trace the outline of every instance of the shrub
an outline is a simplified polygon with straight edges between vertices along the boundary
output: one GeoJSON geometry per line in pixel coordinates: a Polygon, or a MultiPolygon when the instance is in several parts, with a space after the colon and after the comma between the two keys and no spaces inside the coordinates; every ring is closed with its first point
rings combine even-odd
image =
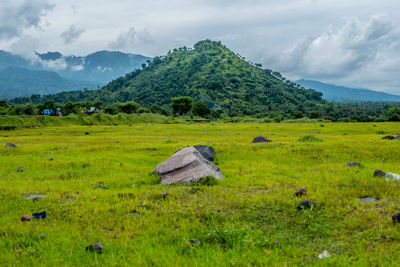
{"type": "Polygon", "coordinates": [[[322,142],[323,140],[312,135],[307,135],[305,136],[304,136],[298,139],[298,142],[322,142]]]}

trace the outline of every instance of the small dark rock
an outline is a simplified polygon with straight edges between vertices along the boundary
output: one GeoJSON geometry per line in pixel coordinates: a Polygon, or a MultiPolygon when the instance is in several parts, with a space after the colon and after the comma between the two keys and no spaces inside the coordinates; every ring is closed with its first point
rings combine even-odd
{"type": "Polygon", "coordinates": [[[381,139],[388,140],[394,140],[396,137],[392,135],[389,135],[384,137],[381,139]]]}
{"type": "Polygon", "coordinates": [[[17,172],[23,172],[24,171],[24,167],[19,167],[17,170],[17,172]]]}
{"type": "Polygon", "coordinates": [[[94,187],[96,189],[103,189],[107,190],[110,188],[103,186],[99,185],[94,187]]]}
{"type": "Polygon", "coordinates": [[[169,193],[163,193],[162,195],[163,199],[166,199],[169,195],[169,193]]]}
{"type": "Polygon", "coordinates": [[[306,187],[302,187],[298,189],[295,191],[295,196],[299,197],[303,195],[306,195],[307,193],[307,189],[306,187]]]}
{"type": "Polygon", "coordinates": [[[364,203],[378,202],[380,200],[375,198],[369,197],[363,197],[359,199],[361,200],[360,201],[364,203]]]}
{"type": "Polygon", "coordinates": [[[89,132],[85,132],[85,135],[89,135],[90,133],[89,132]]]}
{"type": "Polygon", "coordinates": [[[361,163],[355,162],[350,162],[346,164],[345,165],[345,166],[350,167],[356,167],[356,166],[360,167],[363,165],[361,163]]]}
{"type": "Polygon", "coordinates": [[[93,244],[92,244],[86,247],[86,251],[91,252],[98,252],[96,253],[101,254],[104,247],[102,244],[103,243],[98,242],[93,244]]]}
{"type": "Polygon", "coordinates": [[[197,145],[193,147],[196,148],[204,158],[211,162],[214,161],[216,153],[213,147],[204,145],[197,145]]]}
{"type": "Polygon", "coordinates": [[[199,242],[201,241],[195,238],[193,238],[189,241],[193,244],[201,243],[199,242]]]}
{"type": "Polygon", "coordinates": [[[15,144],[11,143],[6,143],[5,147],[8,148],[17,148],[17,146],[15,144]]]}
{"type": "Polygon", "coordinates": [[[383,170],[377,169],[376,171],[375,169],[374,176],[374,177],[381,176],[385,176],[386,174],[383,170]]]}
{"type": "Polygon", "coordinates": [[[47,213],[48,212],[44,211],[40,213],[33,213],[32,215],[33,217],[38,219],[42,219],[46,218],[47,214],[47,213]]]}
{"type": "Polygon", "coordinates": [[[180,227],[176,225],[175,224],[174,229],[178,229],[180,227]]]}
{"type": "Polygon", "coordinates": [[[303,200],[297,205],[297,209],[299,210],[312,209],[316,206],[316,202],[312,200],[303,200]]]}
{"type": "Polygon", "coordinates": [[[23,215],[21,218],[22,223],[23,222],[32,220],[31,219],[30,216],[26,215],[23,215]]]}
{"type": "Polygon", "coordinates": [[[397,213],[392,216],[392,220],[394,224],[399,223],[400,223],[400,213],[397,213]]]}
{"type": "Polygon", "coordinates": [[[85,163],[83,166],[83,168],[86,168],[91,166],[90,163],[85,163]]]}
{"type": "Polygon", "coordinates": [[[49,161],[53,161],[55,159],[53,158],[49,158],[49,161]]]}
{"type": "Polygon", "coordinates": [[[252,142],[253,143],[267,143],[272,142],[272,141],[268,139],[263,136],[258,136],[254,138],[252,142]]]}

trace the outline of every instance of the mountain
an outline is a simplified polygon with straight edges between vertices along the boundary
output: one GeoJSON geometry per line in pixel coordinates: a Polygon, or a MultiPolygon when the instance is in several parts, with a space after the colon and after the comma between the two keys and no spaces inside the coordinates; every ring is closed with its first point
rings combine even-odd
{"type": "Polygon", "coordinates": [[[106,103],[123,102],[133,100],[144,106],[155,104],[162,106],[169,106],[172,97],[185,96],[191,96],[195,101],[202,100],[212,109],[224,111],[227,115],[238,115],[269,114],[279,111],[290,111],[292,118],[317,108],[318,104],[325,103],[321,98],[322,94],[313,90],[295,87],[291,84],[286,83],[273,76],[271,70],[263,69],[259,65],[255,66],[234,53],[220,43],[207,40],[195,44],[194,49],[183,48],[177,49],[165,56],[157,57],[143,69],[137,70],[115,80],[99,90],[84,92],[72,92],[49,96],[43,99],[53,99],[58,102],[75,101],[101,101],[106,103]]]}
{"type": "Polygon", "coordinates": [[[303,80],[296,81],[296,83],[306,88],[313,89],[323,93],[323,98],[331,101],[342,102],[366,102],[370,101],[375,102],[400,102],[400,96],[391,94],[364,89],[359,89],[333,85],[311,80],[305,80],[301,79],[303,80]]]}
{"type": "Polygon", "coordinates": [[[57,67],[59,65],[64,67],[57,70],[60,75],[69,79],[89,81],[104,85],[114,79],[133,71],[134,69],[141,68],[141,65],[152,59],[141,55],[129,54],[116,51],[99,51],[82,57],[74,56],[64,56],[57,52],[49,52],[44,54],[36,53],[36,54],[42,61],[44,65],[57,67]]]}
{"type": "Polygon", "coordinates": [[[0,99],[5,99],[20,96],[29,96],[33,94],[38,94],[42,95],[60,92],[68,90],[81,90],[85,88],[94,88],[95,84],[87,82],[68,80],[63,78],[55,72],[12,67],[8,67],[0,71],[0,99]]]}
{"type": "Polygon", "coordinates": [[[100,51],[84,56],[65,56],[58,52],[50,52],[41,54],[36,52],[35,56],[29,59],[22,56],[13,54],[9,52],[0,50],[0,71],[4,71],[3,73],[0,90],[0,99],[6,95],[9,97],[28,96],[27,93],[31,92],[37,94],[46,92],[46,94],[55,93],[62,91],[83,89],[82,84],[89,89],[94,89],[98,86],[103,86],[114,79],[133,71],[134,69],[141,68],[141,65],[151,59],[141,55],[129,54],[116,51],[100,51]],[[27,82],[23,82],[24,78],[23,75],[27,74],[26,81],[31,81],[33,72],[28,70],[37,71],[46,71],[34,79],[34,86],[30,86],[27,82]],[[58,79],[63,79],[59,86],[55,86],[51,81],[55,81],[58,79]],[[13,68],[18,72],[14,74],[10,73],[13,68]],[[54,79],[54,73],[57,73],[60,77],[54,79]],[[40,91],[31,90],[35,88],[40,88],[40,91]],[[12,75],[10,76],[4,75],[7,73],[12,75]],[[41,84],[41,78],[45,79],[41,84]]]}

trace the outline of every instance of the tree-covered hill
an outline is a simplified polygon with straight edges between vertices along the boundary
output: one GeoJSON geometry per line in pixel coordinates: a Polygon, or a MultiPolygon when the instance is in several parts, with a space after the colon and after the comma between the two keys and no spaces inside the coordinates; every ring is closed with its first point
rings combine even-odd
{"type": "Polygon", "coordinates": [[[324,103],[319,92],[298,87],[288,81],[284,82],[278,74],[272,74],[270,70],[264,69],[258,64],[253,64],[246,61],[241,56],[234,53],[219,42],[205,40],[195,44],[194,49],[180,48],[170,52],[165,56],[155,58],[140,70],[130,73],[111,82],[100,90],[81,92],[68,92],[45,97],[41,100],[53,99],[58,102],[75,101],[100,101],[107,103],[135,101],[144,106],[149,106],[153,104],[164,105],[169,105],[172,97],[185,96],[191,96],[195,101],[203,100],[211,109],[224,111],[227,115],[247,115],[262,114],[286,111],[294,117],[302,117],[317,109],[318,105],[324,103]]]}

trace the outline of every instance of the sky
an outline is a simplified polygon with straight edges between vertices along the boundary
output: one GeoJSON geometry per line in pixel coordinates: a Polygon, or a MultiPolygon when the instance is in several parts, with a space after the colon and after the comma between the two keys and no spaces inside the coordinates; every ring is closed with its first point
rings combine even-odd
{"type": "Polygon", "coordinates": [[[192,47],[197,41],[206,39],[219,40],[229,48],[255,63],[261,63],[264,67],[278,71],[291,80],[296,80],[302,78],[348,86],[383,91],[400,95],[400,0],[394,0],[236,0],[172,0],[168,1],[154,0],[143,1],[131,0],[0,0],[0,49],[30,57],[34,56],[34,52],[58,51],[66,55],[85,55],[100,50],[116,50],[154,57],[165,54],[174,48],[184,46],[192,47]]]}

